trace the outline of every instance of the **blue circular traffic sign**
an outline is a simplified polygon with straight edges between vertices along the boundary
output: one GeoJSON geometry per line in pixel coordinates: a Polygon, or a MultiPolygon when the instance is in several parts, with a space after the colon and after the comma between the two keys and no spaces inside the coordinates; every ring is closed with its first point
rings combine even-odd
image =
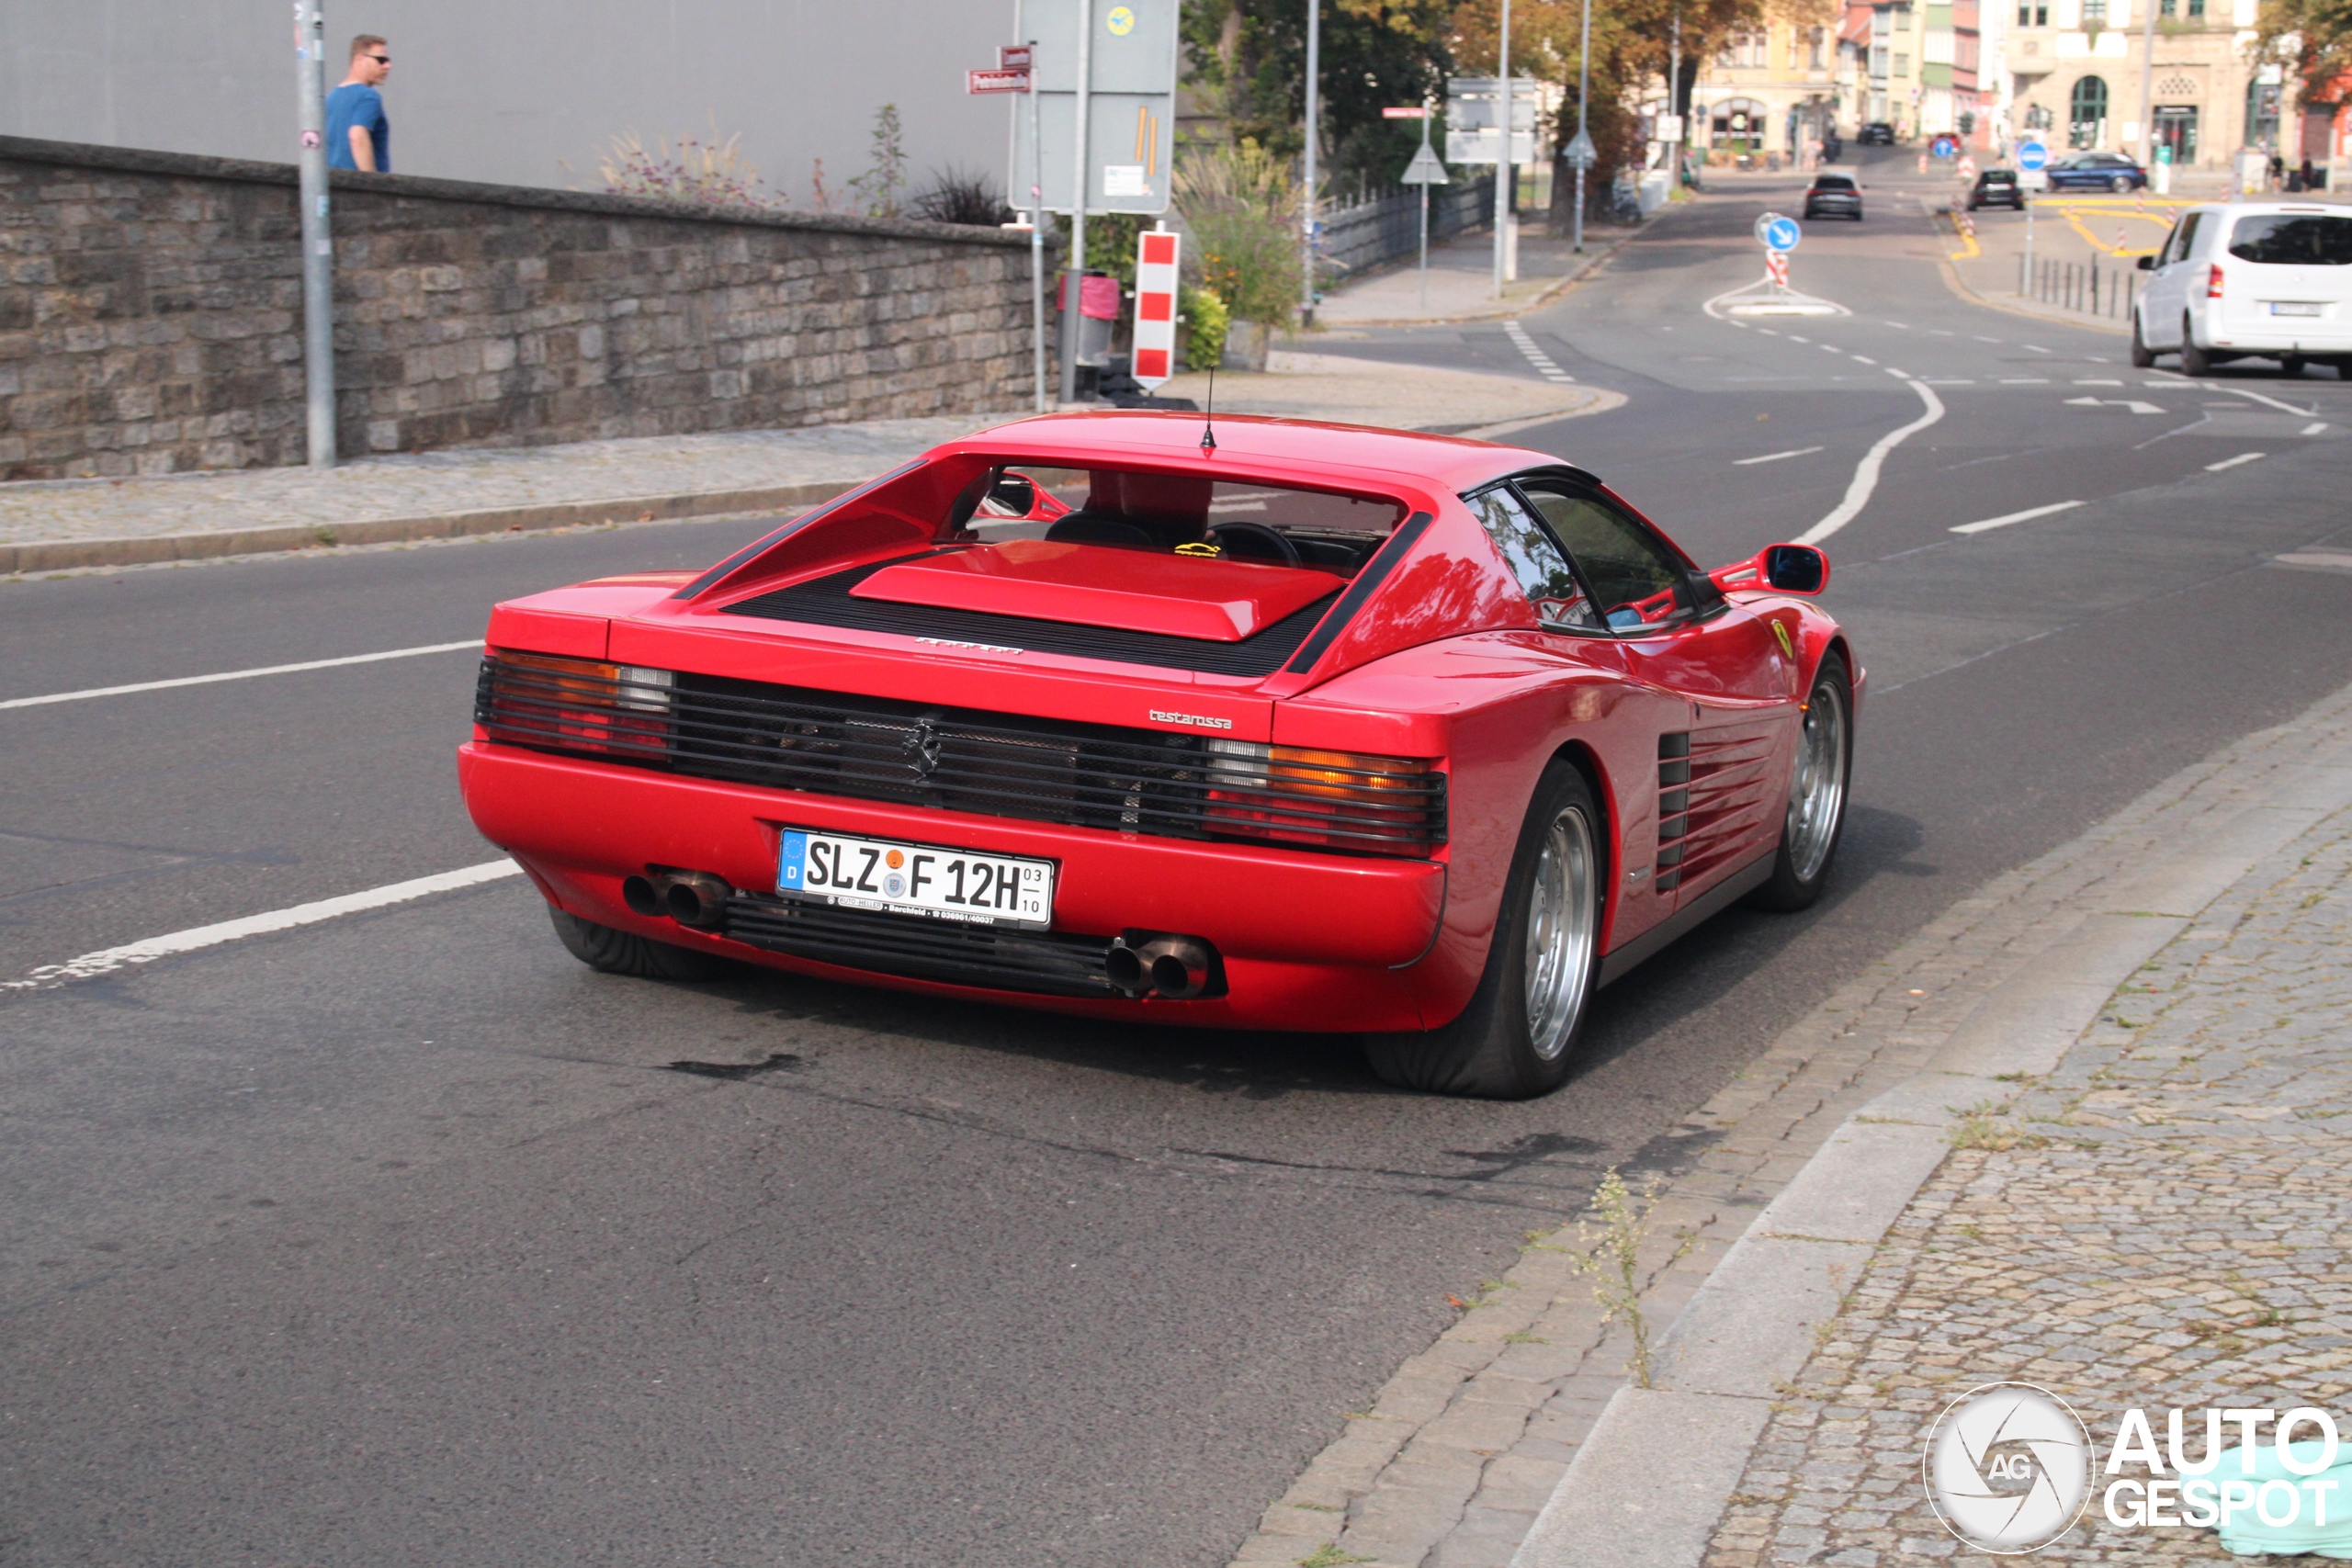
{"type": "Polygon", "coordinates": [[[1790,252],[1797,248],[1801,239],[1801,230],[1797,220],[1785,217],[1776,217],[1763,226],[1764,243],[1769,249],[1782,252],[1790,252]]]}
{"type": "Polygon", "coordinates": [[[1931,141],[1930,149],[1932,155],[1940,158],[1953,157],[1959,151],[1959,143],[1956,138],[1947,135],[1939,135],[1931,141]]]}
{"type": "Polygon", "coordinates": [[[2048,161],[2048,151],[2045,145],[2038,141],[2027,141],[2017,148],[2016,161],[2019,169],[2028,172],[2039,172],[2045,168],[2048,161]]]}

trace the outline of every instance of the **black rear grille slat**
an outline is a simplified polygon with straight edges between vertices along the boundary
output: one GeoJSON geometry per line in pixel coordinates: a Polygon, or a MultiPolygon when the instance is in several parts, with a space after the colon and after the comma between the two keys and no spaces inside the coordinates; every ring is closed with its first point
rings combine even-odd
{"type": "Polygon", "coordinates": [[[1361,783],[1368,798],[1336,799],[1312,783],[1266,775],[1266,761],[1211,752],[1205,738],[959,709],[679,673],[669,687],[635,686],[491,658],[478,681],[475,719],[497,740],[713,780],[1166,837],[1272,842],[1312,849],[1418,854],[1445,841],[1446,784],[1442,773],[1397,775],[1333,766],[1341,781],[1361,783]],[[1283,833],[1314,833],[1329,842],[1296,843],[1283,833]]]}
{"type": "Polygon", "coordinates": [[[1298,649],[1339,597],[1338,590],[1237,642],[1221,642],[1114,627],[1093,626],[952,608],[853,597],[850,591],[892,561],[880,561],[796,584],[725,607],[724,614],[840,628],[988,644],[1055,654],[1238,676],[1263,676],[1276,671],[1298,649]]]}
{"type": "Polygon", "coordinates": [[[1111,986],[1104,967],[1111,938],[967,925],[910,916],[797,902],[762,895],[738,894],[727,904],[724,935],[750,945],[849,968],[996,989],[1082,997],[1117,998],[1123,994],[1111,986]]]}

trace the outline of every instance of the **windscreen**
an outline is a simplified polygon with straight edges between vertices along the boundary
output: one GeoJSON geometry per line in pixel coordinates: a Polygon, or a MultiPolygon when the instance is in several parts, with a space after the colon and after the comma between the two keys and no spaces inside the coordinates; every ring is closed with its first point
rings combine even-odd
{"type": "Polygon", "coordinates": [[[1254,482],[1115,469],[1078,469],[1008,464],[990,496],[967,526],[986,542],[1023,538],[1306,568],[1351,578],[1403,518],[1406,509],[1392,500],[1254,482]]]}
{"type": "Polygon", "coordinates": [[[2257,264],[2290,265],[2352,265],[2352,218],[2314,214],[2271,214],[2240,218],[2233,231],[2228,252],[2236,258],[2257,264]]]}

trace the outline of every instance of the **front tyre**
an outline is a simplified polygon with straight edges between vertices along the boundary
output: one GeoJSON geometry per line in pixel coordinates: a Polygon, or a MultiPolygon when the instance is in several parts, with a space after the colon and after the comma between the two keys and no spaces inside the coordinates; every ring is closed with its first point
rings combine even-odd
{"type": "Polygon", "coordinates": [[[653,979],[678,981],[717,978],[730,972],[735,966],[727,959],[595,924],[550,906],[549,912],[559,941],[574,957],[600,972],[653,979]]]}
{"type": "Polygon", "coordinates": [[[2133,187],[2133,181],[2128,176],[2119,175],[2112,177],[2109,183],[2110,190],[2117,194],[2129,193],[2133,187]]]}
{"type": "Polygon", "coordinates": [[[1583,776],[1570,764],[1555,761],[1545,771],[1519,839],[1488,957],[1477,988],[1458,1018],[1437,1030],[1366,1036],[1365,1052],[1374,1073],[1390,1084],[1427,1092],[1491,1099],[1526,1099],[1551,1092],[1566,1079],[1598,976],[1600,928],[1610,863],[1603,818],[1583,776]]]}
{"type": "Polygon", "coordinates": [[[1826,655],[1816,671],[1805,707],[1782,832],[1770,877],[1750,897],[1757,907],[1783,912],[1804,909],[1816,901],[1826,882],[1841,833],[1851,759],[1852,717],[1850,682],[1842,659],[1834,652],[1826,655]]]}

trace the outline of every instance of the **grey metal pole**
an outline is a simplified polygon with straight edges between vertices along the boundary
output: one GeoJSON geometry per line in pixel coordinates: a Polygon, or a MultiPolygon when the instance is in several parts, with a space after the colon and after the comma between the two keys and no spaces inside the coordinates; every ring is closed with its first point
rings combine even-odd
{"type": "Polygon", "coordinates": [[[1501,0],[1498,61],[1499,95],[1498,116],[1500,125],[1494,200],[1493,292],[1497,299],[1503,295],[1507,268],[1507,226],[1510,215],[1512,165],[1510,162],[1513,94],[1510,68],[1510,0],[1501,0]]]}
{"type": "MultiPolygon", "coordinates": [[[[1584,0],[1582,10],[1582,33],[1579,56],[1578,137],[1583,140],[1588,134],[1589,62],[1591,8],[1591,0],[1584,0]]],[[[1583,238],[1586,168],[1580,161],[1575,170],[1574,251],[1580,253],[1584,250],[1583,238]]]]}
{"type": "MultiPolygon", "coordinates": [[[[1426,311],[1428,300],[1429,185],[1424,181],[1419,186],[1419,278],[1420,306],[1426,311]]],[[[1430,127],[1433,107],[1432,100],[1425,95],[1422,116],[1421,148],[1424,163],[1430,148],[1430,127]]]]}
{"type": "Polygon", "coordinates": [[[323,102],[324,39],[322,0],[297,0],[297,85],[300,145],[298,196],[304,321],[307,452],[309,466],[330,468],[337,463],[333,330],[333,265],[329,218],[329,183],[323,102]]]}
{"type": "Polygon", "coordinates": [[[1307,0],[1304,168],[1305,186],[1302,223],[1302,325],[1312,325],[1315,301],[1315,237],[1318,204],[1317,148],[1319,108],[1319,0],[1307,0]]]}
{"type": "Polygon", "coordinates": [[[1060,399],[1065,402],[1076,400],[1078,340],[1082,332],[1082,277],[1086,262],[1085,220],[1088,193],[1091,49],[1093,0],[1080,0],[1075,107],[1071,246],[1062,274],[1059,326],[1060,399]]]}
{"type": "Polygon", "coordinates": [[[1033,348],[1035,403],[1039,412],[1050,412],[1045,339],[1046,333],[1044,242],[1046,215],[1042,185],[1042,142],[1037,41],[1030,39],[1031,69],[1029,98],[1033,150],[1032,219],[1031,254],[1033,278],[1033,348]]]}
{"type": "Polygon", "coordinates": [[[2142,164],[2144,168],[2153,165],[2154,142],[2154,107],[2152,100],[2153,58],[2157,0],[2136,0],[2143,6],[2143,70],[2140,87],[2142,164]]]}
{"type": "Polygon", "coordinates": [[[1680,17],[1679,5],[1674,8],[1669,50],[1669,74],[1667,113],[1675,118],[1678,131],[1670,154],[1668,191],[1673,192],[1680,187],[1682,151],[1685,141],[1681,123],[1679,68],[1680,17]]]}

